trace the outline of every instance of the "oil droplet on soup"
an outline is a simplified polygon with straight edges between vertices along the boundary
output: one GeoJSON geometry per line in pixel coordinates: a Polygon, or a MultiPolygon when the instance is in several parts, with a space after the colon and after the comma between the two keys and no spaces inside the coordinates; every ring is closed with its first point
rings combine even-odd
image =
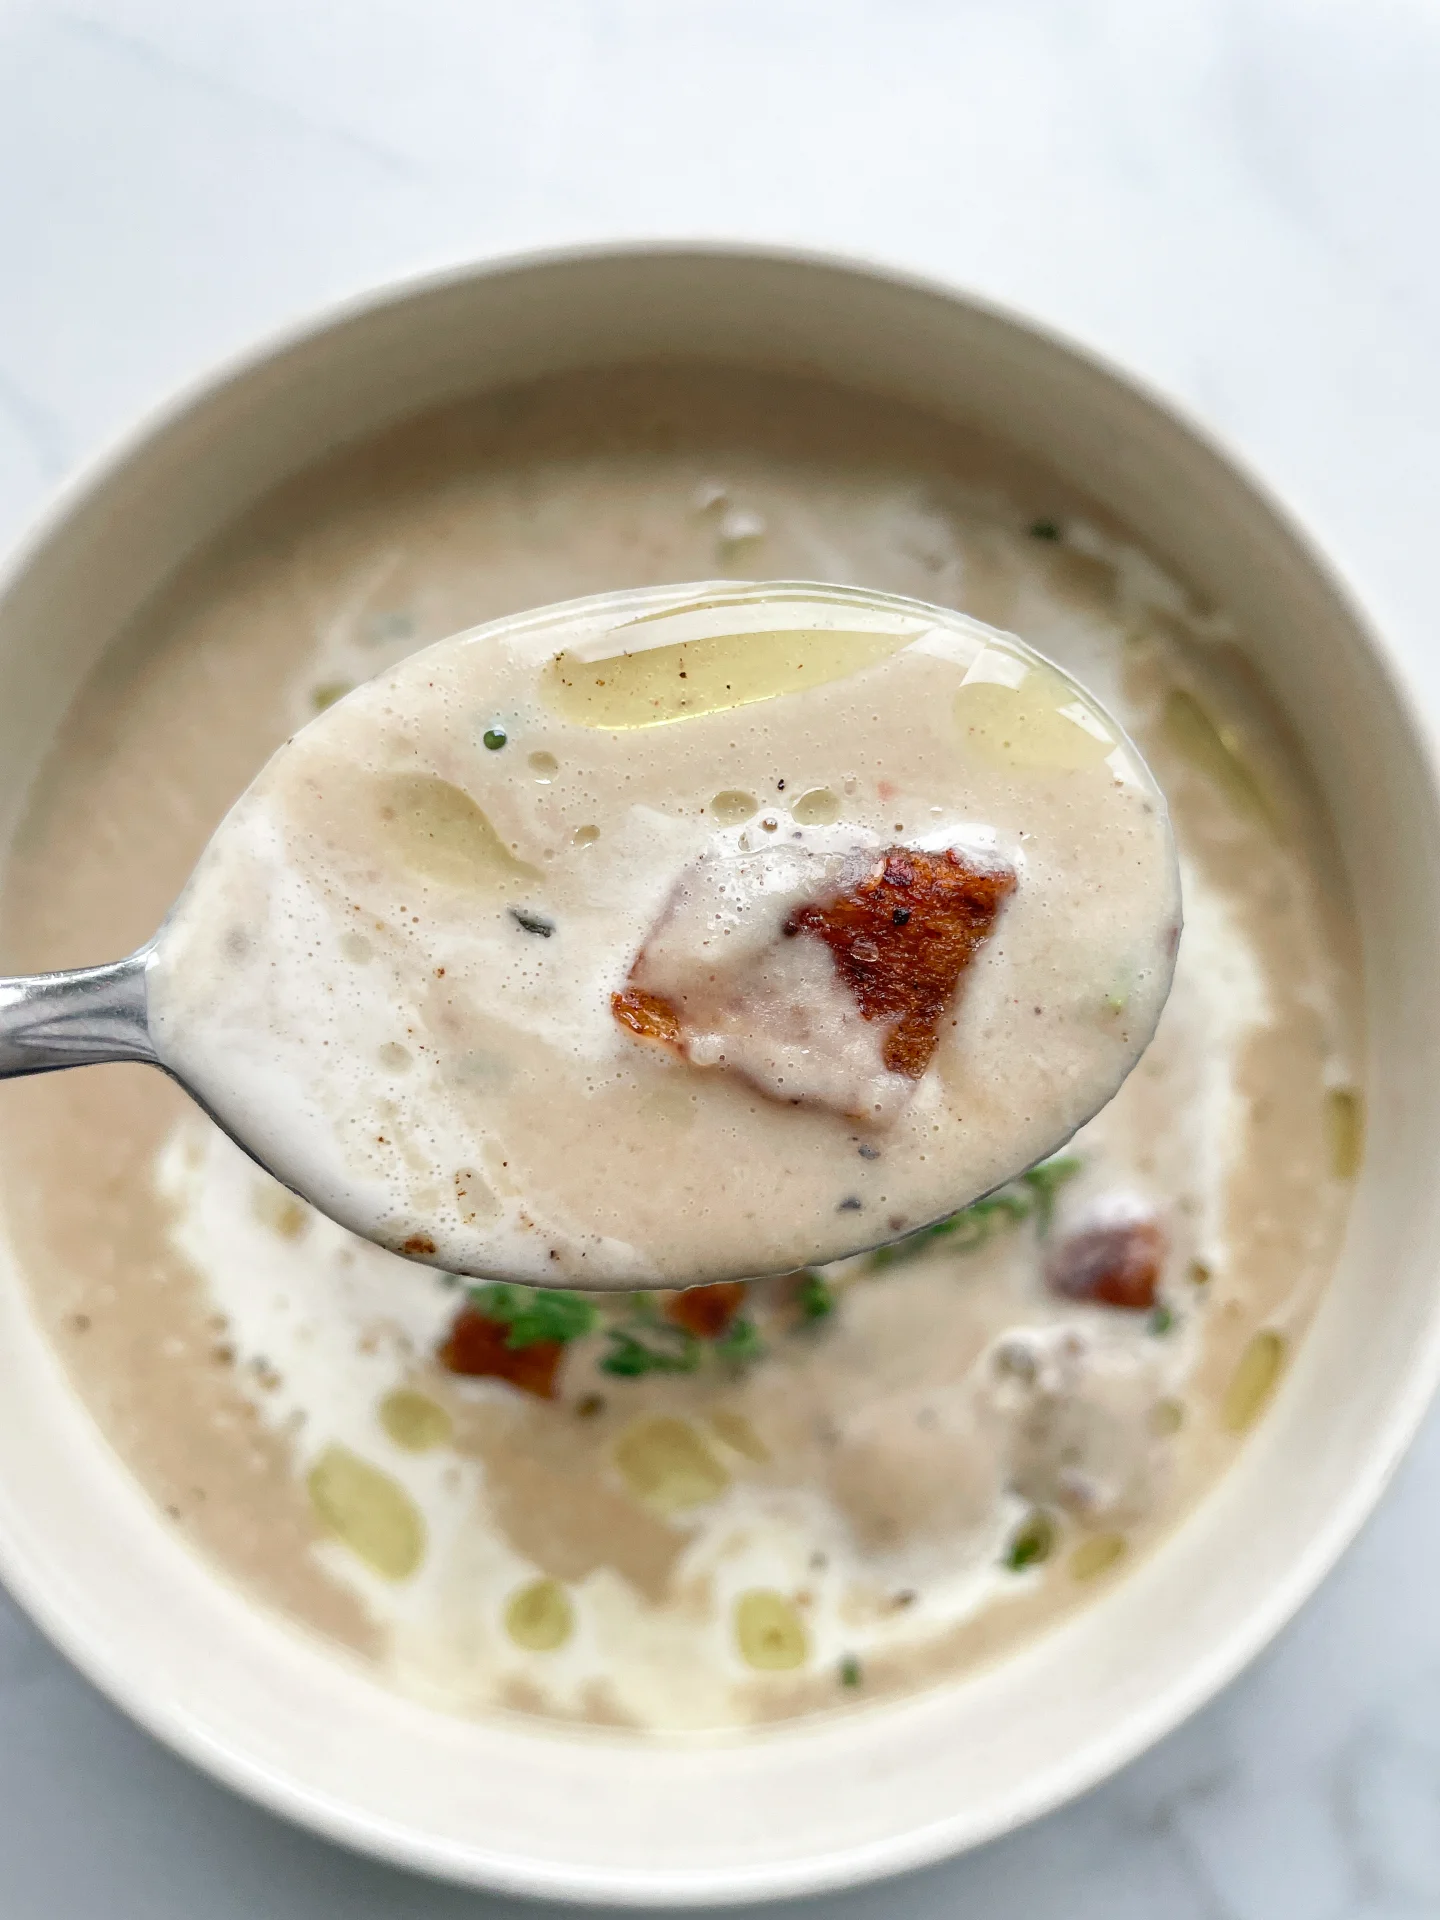
{"type": "Polygon", "coordinates": [[[1332,1175],[1338,1180],[1352,1180],[1358,1173],[1363,1155],[1364,1120],[1361,1099],[1356,1090],[1345,1088],[1333,1088],[1326,1094],[1325,1119],[1332,1175]]]}
{"type": "Polygon", "coordinates": [[[450,1415],[439,1403],[419,1391],[401,1388],[391,1392],[379,1403],[378,1414],[380,1424],[394,1443],[411,1452],[429,1451],[449,1443],[453,1430],[450,1415]]]}
{"type": "Polygon", "coordinates": [[[727,790],[714,796],[708,810],[711,817],[723,826],[739,825],[748,820],[758,811],[759,803],[754,795],[734,790],[727,790]]]}
{"type": "MultiPolygon", "coordinates": [[[[561,718],[580,725],[609,730],[642,728],[753,704],[848,677],[901,649],[913,636],[907,634],[793,629],[776,631],[734,633],[615,654],[596,660],[582,660],[577,653],[562,652],[543,670],[542,684],[547,702],[561,718]]],[[[616,636],[634,644],[641,623],[635,622],[616,636]]]]}
{"type": "Polygon", "coordinates": [[[670,1416],[655,1416],[635,1422],[620,1435],[613,1451],[616,1465],[631,1495],[662,1515],[679,1512],[717,1498],[728,1487],[731,1477],[694,1427],[687,1422],[670,1416]]]}
{"type": "Polygon", "coordinates": [[[1082,1543],[1070,1555],[1069,1566],[1072,1578],[1082,1582],[1096,1577],[1116,1564],[1124,1555],[1126,1548],[1124,1536],[1114,1533],[1097,1534],[1082,1543]]]}
{"type": "Polygon", "coordinates": [[[449,885],[498,892],[520,882],[535,882],[541,877],[537,869],[519,860],[501,840],[483,811],[465,790],[433,775],[395,774],[376,781],[373,798],[382,845],[387,840],[407,867],[421,877],[449,885]]]}
{"type": "Polygon", "coordinates": [[[571,1637],[574,1627],[574,1612],[570,1598],[564,1587],[554,1579],[542,1578],[523,1586],[512,1595],[506,1606],[504,1627],[512,1641],[529,1651],[546,1652],[558,1649],[571,1637]]]}
{"type": "Polygon", "coordinates": [[[1099,716],[1061,676],[1042,667],[1030,667],[996,648],[983,649],[953,699],[954,721],[968,747],[990,760],[1006,766],[1074,770],[1102,763],[1119,744],[1099,716]]]}
{"type": "Polygon", "coordinates": [[[1241,1433],[1251,1426],[1263,1410],[1275,1388],[1285,1357],[1285,1342],[1280,1333],[1267,1329],[1255,1334],[1245,1349],[1227,1386],[1221,1409],[1222,1425],[1231,1433],[1241,1433]]]}
{"type": "Polygon", "coordinates": [[[799,797],[792,808],[793,819],[802,826],[820,826],[833,824],[839,819],[842,805],[838,796],[829,788],[816,788],[806,792],[799,797]]]}
{"type": "Polygon", "coordinates": [[[402,1580],[415,1572],[424,1556],[425,1522],[407,1493],[395,1480],[342,1445],[332,1444],[324,1450],[307,1477],[307,1487],[313,1508],[324,1526],[378,1573],[391,1580],[402,1580]]]}
{"type": "Polygon", "coordinates": [[[808,1657],[808,1637],[805,1626],[793,1604],[778,1592],[767,1589],[753,1589],[740,1596],[735,1605],[735,1634],[741,1656],[748,1665],[762,1671],[792,1670],[803,1665],[808,1657]]]}

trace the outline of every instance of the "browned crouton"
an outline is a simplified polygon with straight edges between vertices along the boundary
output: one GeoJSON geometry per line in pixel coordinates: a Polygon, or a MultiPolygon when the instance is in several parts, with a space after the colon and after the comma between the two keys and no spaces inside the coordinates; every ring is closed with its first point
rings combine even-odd
{"type": "Polygon", "coordinates": [[[897,847],[878,855],[862,880],[830,901],[803,906],[790,915],[782,930],[788,937],[809,934],[825,941],[865,1020],[892,1023],[882,1051],[887,1070],[913,1078],[922,1076],[938,1045],[939,1028],[962,973],[990,933],[998,912],[1017,882],[1010,868],[974,865],[953,848],[937,854],[897,847]]]}
{"type": "Polygon", "coordinates": [[[565,1344],[559,1341],[536,1341],[515,1349],[508,1345],[509,1326],[468,1303],[459,1310],[437,1355],[438,1362],[450,1372],[467,1377],[495,1377],[539,1398],[554,1399],[557,1390],[556,1379],[565,1344]]]}

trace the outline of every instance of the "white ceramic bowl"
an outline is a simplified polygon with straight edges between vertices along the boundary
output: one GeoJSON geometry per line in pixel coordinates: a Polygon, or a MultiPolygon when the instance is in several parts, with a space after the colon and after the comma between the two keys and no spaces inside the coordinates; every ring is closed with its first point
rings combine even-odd
{"type": "Polygon", "coordinates": [[[1429,750],[1381,646],[1291,521],[1202,436],[1107,368],[1025,324],[942,289],[825,259],[741,249],[646,248],[575,253],[472,268],[381,294],[290,335],[187,395],[72,486],[0,583],[0,828],[12,823],[25,786],[79,680],[125,619],[179,563],[266,489],[339,443],[425,406],[553,369],[686,355],[814,371],[980,425],[1081,483],[1192,584],[1232,611],[1308,751],[1336,820],[1364,933],[1369,1031],[1369,1149],[1341,1268],[1273,1408],[1222,1485],[1159,1552],[1077,1618],[993,1670],[907,1702],[721,1744],[641,1743],[446,1718],[399,1698],[251,1606],[181,1545],[108,1450],[31,1319],[14,1270],[0,1275],[0,1573],[42,1626],[121,1705],[171,1745],[258,1801],[350,1844],[463,1881],[594,1901],[714,1903],[823,1889],[923,1863],[996,1835],[1090,1785],[1175,1725],[1253,1655],[1315,1586],[1377,1497],[1420,1418],[1440,1366],[1440,1040],[1433,964],[1440,947],[1440,822],[1429,750]]]}

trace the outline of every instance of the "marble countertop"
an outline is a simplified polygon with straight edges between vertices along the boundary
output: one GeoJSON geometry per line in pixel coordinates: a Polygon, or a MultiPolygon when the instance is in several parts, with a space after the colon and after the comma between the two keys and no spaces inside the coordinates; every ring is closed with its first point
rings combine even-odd
{"type": "MultiPolygon", "coordinates": [[[[1145,374],[1219,429],[1306,516],[1390,633],[1431,711],[1440,717],[1440,653],[1431,606],[1440,403],[1440,251],[1434,244],[1440,153],[1440,9],[1428,0],[674,0],[81,0],[0,0],[0,541],[10,537],[66,470],[168,389],[277,322],[392,275],[484,253],[612,236],[740,236],[860,252],[966,284],[1049,320],[1145,374]]],[[[962,1912],[1012,1920],[1418,1920],[1440,1912],[1440,1420],[1433,1417],[1374,1521],[1300,1620],[1218,1702],[1118,1777],[1073,1806],[968,1858],[891,1885],[824,1900],[835,1920],[931,1920],[962,1912]]],[[[540,1914],[544,1909],[434,1886],[350,1857],[234,1799],[131,1728],[0,1598],[0,1908],[8,1920],[146,1920],[540,1914]]]]}

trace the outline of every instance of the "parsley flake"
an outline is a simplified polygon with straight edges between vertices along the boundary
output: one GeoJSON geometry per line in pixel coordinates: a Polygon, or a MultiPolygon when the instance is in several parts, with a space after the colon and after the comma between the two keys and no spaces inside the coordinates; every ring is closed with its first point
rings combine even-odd
{"type": "Polygon", "coordinates": [[[734,1364],[744,1364],[762,1357],[766,1349],[755,1323],[747,1316],[741,1315],[734,1319],[724,1334],[712,1342],[712,1350],[720,1358],[734,1364]]]}
{"type": "Polygon", "coordinates": [[[1056,1530],[1053,1521],[1042,1510],[1036,1509],[1030,1513],[1012,1538],[1004,1556],[1005,1565],[1012,1571],[1020,1571],[1032,1565],[1040,1564],[1049,1558],[1055,1544],[1056,1530]]]}
{"type": "Polygon", "coordinates": [[[594,1303],[575,1292],[546,1289],[534,1289],[502,1283],[492,1283],[469,1290],[471,1302],[484,1316],[507,1327],[506,1346],[513,1351],[544,1342],[567,1343],[593,1332],[599,1315],[594,1303]]]}
{"type": "Polygon", "coordinates": [[[808,1269],[800,1278],[796,1296],[801,1315],[807,1321],[813,1322],[828,1317],[835,1309],[836,1299],[833,1289],[821,1273],[808,1269]]]}
{"type": "Polygon", "coordinates": [[[610,1348],[599,1361],[600,1369],[614,1377],[637,1378],[652,1374],[683,1374],[694,1372],[700,1365],[702,1354],[701,1342],[683,1328],[647,1317],[634,1324],[609,1327],[605,1332],[610,1348]]]}
{"type": "Polygon", "coordinates": [[[1083,1162],[1076,1156],[1057,1156],[1025,1172],[1021,1177],[959,1212],[881,1248],[870,1256],[871,1270],[878,1271],[923,1252],[940,1240],[948,1240],[955,1251],[962,1254],[979,1250],[997,1233],[1033,1220],[1038,1237],[1043,1238],[1050,1230],[1057,1191],[1080,1171],[1083,1162]]]}
{"type": "Polygon", "coordinates": [[[1033,1196],[1032,1210],[1038,1236],[1044,1239],[1052,1223],[1056,1195],[1060,1188],[1079,1173],[1082,1164],[1079,1157],[1060,1155],[1031,1168],[1020,1177],[1033,1196]]]}

